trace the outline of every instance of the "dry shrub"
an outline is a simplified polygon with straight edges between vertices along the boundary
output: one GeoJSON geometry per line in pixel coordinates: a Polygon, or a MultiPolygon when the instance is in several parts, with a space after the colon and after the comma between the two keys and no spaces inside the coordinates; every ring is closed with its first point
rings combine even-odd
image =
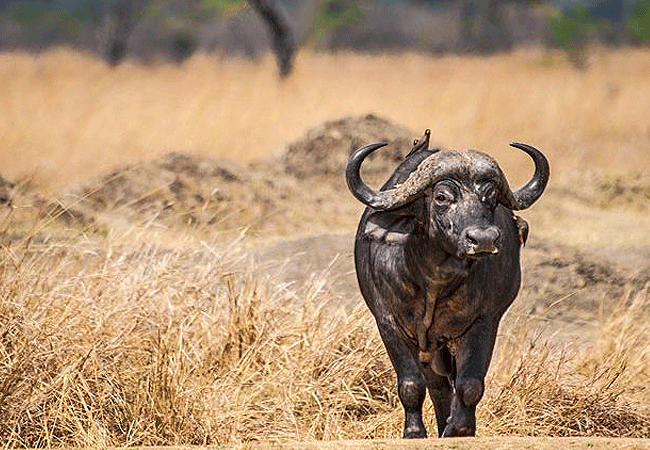
{"type": "Polygon", "coordinates": [[[534,436],[568,436],[647,437],[650,432],[650,410],[647,406],[650,392],[650,361],[647,343],[650,338],[650,326],[641,319],[650,307],[650,299],[646,290],[623,297],[616,307],[601,317],[598,341],[592,345],[579,344],[580,348],[571,349],[561,342],[554,345],[550,341],[544,342],[539,335],[531,338],[529,323],[523,322],[506,338],[498,358],[491,369],[493,375],[482,408],[479,423],[486,423],[486,434],[510,434],[534,436]]]}
{"type": "MultiPolygon", "coordinates": [[[[0,442],[8,447],[231,444],[253,441],[341,439],[398,437],[401,433],[402,411],[396,396],[395,378],[369,313],[362,308],[349,314],[337,309],[336,298],[325,288],[331,277],[328,273],[316,274],[301,287],[279,285],[247,267],[247,258],[238,242],[222,248],[187,242],[180,248],[163,248],[144,241],[127,244],[81,239],[64,243],[33,244],[0,248],[0,442]]],[[[641,436],[648,433],[648,407],[631,404],[631,399],[647,399],[648,372],[647,352],[648,326],[635,320],[648,308],[647,292],[621,302],[620,310],[603,322],[603,341],[591,350],[570,355],[530,337],[525,326],[513,332],[516,339],[501,338],[502,350],[493,365],[486,398],[479,406],[480,434],[641,436]]],[[[433,432],[433,412],[427,402],[427,421],[433,432]]]]}
{"type": "Polygon", "coordinates": [[[307,298],[297,299],[291,291],[246,271],[231,271],[237,264],[236,257],[200,247],[192,251],[163,249],[144,243],[134,248],[86,242],[64,244],[32,244],[26,248],[3,248],[0,259],[0,440],[10,447],[142,445],[224,443],[276,438],[324,439],[337,437],[387,435],[385,413],[395,408],[389,386],[392,375],[366,314],[333,314],[323,295],[324,279],[314,278],[304,290],[307,298]]]}

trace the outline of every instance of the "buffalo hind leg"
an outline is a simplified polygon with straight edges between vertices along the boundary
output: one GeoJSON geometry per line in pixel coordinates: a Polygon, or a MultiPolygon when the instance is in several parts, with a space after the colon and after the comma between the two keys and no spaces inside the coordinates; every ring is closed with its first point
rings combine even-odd
{"type": "Polygon", "coordinates": [[[479,320],[455,343],[456,368],[455,389],[452,399],[450,415],[442,436],[446,437],[459,436],[474,436],[476,430],[475,409],[484,392],[484,381],[491,358],[494,346],[498,324],[479,320]]]}
{"type": "Polygon", "coordinates": [[[426,394],[426,384],[419,365],[415,359],[413,350],[400,338],[401,332],[388,321],[377,321],[380,335],[388,353],[390,359],[397,375],[398,387],[398,395],[405,412],[405,420],[403,438],[427,438],[427,432],[423,422],[422,413],[423,404],[426,394]]]}

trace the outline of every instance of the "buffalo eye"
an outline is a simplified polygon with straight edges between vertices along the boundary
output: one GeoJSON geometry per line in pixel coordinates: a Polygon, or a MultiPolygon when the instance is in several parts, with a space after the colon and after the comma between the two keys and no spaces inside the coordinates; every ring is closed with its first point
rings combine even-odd
{"type": "Polygon", "coordinates": [[[436,205],[441,206],[447,206],[456,201],[456,195],[452,187],[446,184],[438,184],[434,189],[432,193],[432,197],[436,205]]]}

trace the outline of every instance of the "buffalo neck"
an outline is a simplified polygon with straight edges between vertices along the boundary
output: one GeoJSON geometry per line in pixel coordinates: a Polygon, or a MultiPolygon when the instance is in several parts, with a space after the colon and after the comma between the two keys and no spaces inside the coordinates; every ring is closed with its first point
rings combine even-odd
{"type": "Polygon", "coordinates": [[[412,238],[405,243],[405,253],[406,263],[412,273],[418,275],[418,284],[426,289],[427,297],[439,298],[449,296],[460,286],[467,276],[472,262],[466,259],[462,259],[447,252],[437,244],[422,230],[414,233],[412,238]]]}

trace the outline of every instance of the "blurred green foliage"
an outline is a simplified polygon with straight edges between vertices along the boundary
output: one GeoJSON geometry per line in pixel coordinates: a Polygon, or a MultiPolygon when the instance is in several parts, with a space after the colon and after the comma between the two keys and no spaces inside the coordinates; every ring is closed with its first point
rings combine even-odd
{"type": "MultiPolygon", "coordinates": [[[[614,21],[596,17],[587,6],[580,4],[552,18],[550,24],[551,44],[557,47],[567,49],[584,46],[596,38],[603,42],[614,42],[615,25],[614,21]]],[[[650,44],[650,0],[637,0],[629,10],[627,16],[621,19],[625,22],[621,26],[627,39],[634,44],[650,44]]]]}
{"type": "Polygon", "coordinates": [[[246,4],[246,0],[198,0],[199,5],[202,10],[207,11],[212,11],[216,13],[221,17],[228,15],[233,14],[239,11],[244,8],[246,4]]]}
{"type": "Polygon", "coordinates": [[[632,40],[636,43],[650,44],[650,0],[638,0],[630,12],[627,22],[627,30],[632,40]]]}
{"type": "Polygon", "coordinates": [[[313,21],[313,33],[316,34],[331,32],[343,27],[351,25],[358,25],[364,22],[365,17],[358,3],[353,0],[323,0],[318,4],[318,9],[313,21]]]}
{"type": "Polygon", "coordinates": [[[99,1],[91,1],[83,2],[79,1],[65,8],[61,7],[58,3],[50,1],[17,1],[8,3],[4,9],[0,10],[0,15],[8,19],[10,19],[20,24],[29,25],[44,23],[52,24],[67,31],[75,31],[82,23],[91,21],[98,22],[101,18],[103,14],[102,7],[99,1]]]}
{"type": "Polygon", "coordinates": [[[603,21],[595,17],[585,5],[578,5],[552,18],[550,24],[550,32],[553,45],[560,48],[567,49],[579,46],[583,46],[592,38],[597,35],[599,31],[604,25],[603,21]]]}
{"type": "MultiPolygon", "coordinates": [[[[13,0],[0,2],[0,15],[4,17],[26,25],[36,24],[46,20],[50,22],[55,21],[62,24],[78,24],[91,21],[96,23],[101,21],[111,0],[13,0]]],[[[229,16],[242,10],[246,5],[246,0],[153,0],[143,2],[143,16],[152,19],[162,19],[166,16],[174,16],[192,21],[202,21],[229,16]]]]}
{"type": "Polygon", "coordinates": [[[178,20],[183,20],[191,23],[204,22],[229,16],[237,13],[246,7],[246,0],[196,0],[192,1],[174,0],[152,0],[147,3],[144,13],[145,17],[159,21],[163,21],[168,17],[172,17],[178,20]]]}
{"type": "MultiPolygon", "coordinates": [[[[199,44],[197,31],[201,26],[236,16],[248,7],[248,0],[0,0],[0,27],[6,22],[14,22],[26,44],[37,47],[58,42],[72,42],[94,48],[93,33],[112,24],[127,24],[122,27],[126,30],[143,20],[155,33],[150,46],[163,51],[177,60],[182,60],[194,52],[199,44]]],[[[504,37],[497,32],[505,29],[499,18],[504,5],[515,3],[526,5],[544,4],[545,21],[540,39],[549,39],[546,43],[554,47],[566,50],[579,67],[585,62],[584,50],[592,43],[650,45],[650,0],[485,0],[495,8],[478,11],[483,16],[479,22],[490,25],[491,33],[477,35],[477,39],[484,45],[489,36],[504,37]]],[[[313,0],[315,7],[313,16],[304,19],[304,27],[310,31],[299,38],[303,43],[312,40],[326,48],[338,39],[349,39],[356,29],[362,29],[375,3],[368,0],[313,0]]],[[[434,12],[453,7],[458,0],[376,0],[392,7],[413,3],[430,7],[434,12]]],[[[277,0],[287,8],[297,8],[297,0],[277,0]]],[[[382,40],[382,30],[363,31],[369,36],[376,36],[382,40]]],[[[417,41],[424,42],[431,37],[423,31],[417,41]]],[[[449,31],[447,38],[451,43],[458,37],[449,31]]],[[[122,37],[121,46],[125,45],[126,37],[122,37]]]]}

